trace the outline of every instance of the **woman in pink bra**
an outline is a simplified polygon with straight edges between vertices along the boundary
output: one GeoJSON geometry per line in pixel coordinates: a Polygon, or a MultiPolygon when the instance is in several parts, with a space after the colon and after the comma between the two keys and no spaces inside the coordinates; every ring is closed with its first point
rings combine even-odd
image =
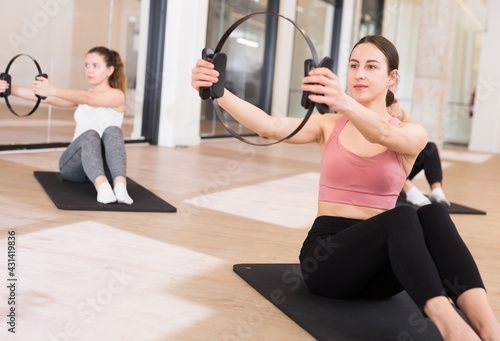
{"type": "MultiPolygon", "coordinates": [[[[303,245],[299,258],[304,279],[310,290],[317,294],[337,299],[364,298],[386,298],[405,290],[420,308],[436,325],[445,340],[500,340],[500,327],[488,302],[486,292],[475,262],[452,222],[445,206],[438,204],[427,205],[417,210],[409,206],[395,207],[396,200],[418,155],[427,143],[428,133],[418,124],[403,123],[389,114],[387,108],[394,100],[394,94],[388,89],[397,80],[399,58],[395,46],[381,35],[363,37],[351,51],[347,76],[350,97],[343,91],[336,75],[326,68],[315,68],[303,80],[302,90],[318,94],[309,96],[310,101],[326,104],[338,114],[322,115],[315,113],[300,132],[286,142],[295,144],[317,142],[322,151],[318,215],[303,245]],[[458,315],[449,298],[464,312],[472,328],[458,315]]],[[[218,103],[237,120],[260,135],[276,140],[283,138],[296,128],[300,119],[287,117],[272,117],[226,90],[218,103]]],[[[192,71],[192,86],[196,89],[210,86],[218,81],[218,73],[208,61],[198,60],[192,71]]]]}

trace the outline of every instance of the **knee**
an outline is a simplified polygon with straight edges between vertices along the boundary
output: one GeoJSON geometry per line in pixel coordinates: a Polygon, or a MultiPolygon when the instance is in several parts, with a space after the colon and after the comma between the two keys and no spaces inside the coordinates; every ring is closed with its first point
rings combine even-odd
{"type": "Polygon", "coordinates": [[[428,142],[425,148],[424,147],[424,152],[426,156],[428,156],[435,155],[439,157],[439,154],[438,149],[435,143],[431,142],[428,142]]]}
{"type": "Polygon", "coordinates": [[[80,137],[83,142],[90,143],[88,142],[92,143],[99,142],[100,144],[100,138],[101,140],[99,133],[95,130],[91,130],[88,130],[83,133],[82,133],[80,137]]]}
{"type": "Polygon", "coordinates": [[[123,134],[120,128],[115,126],[110,126],[105,129],[102,135],[102,139],[104,140],[110,138],[119,138],[123,139],[123,134]]]}
{"type": "Polygon", "coordinates": [[[419,208],[418,207],[417,213],[420,219],[427,217],[431,217],[437,219],[440,217],[449,217],[449,213],[448,208],[443,205],[444,204],[436,203],[431,203],[433,204],[426,205],[419,208]]]}
{"type": "Polygon", "coordinates": [[[455,225],[451,219],[450,215],[447,208],[443,205],[438,203],[432,203],[434,204],[427,205],[420,208],[417,211],[419,219],[426,234],[431,233],[439,233],[449,231],[456,231],[455,225]]]}
{"type": "Polygon", "coordinates": [[[392,210],[392,217],[391,221],[395,223],[391,224],[388,224],[389,231],[398,232],[403,232],[407,233],[409,232],[414,233],[421,234],[422,229],[416,209],[414,207],[407,205],[398,206],[392,210]]]}
{"type": "Polygon", "coordinates": [[[391,210],[392,214],[403,221],[406,220],[414,218],[412,217],[417,217],[417,213],[416,209],[412,206],[408,205],[400,205],[391,210]]]}
{"type": "Polygon", "coordinates": [[[96,130],[90,129],[81,134],[82,137],[88,140],[91,140],[100,139],[99,133],[96,130]]]}
{"type": "Polygon", "coordinates": [[[100,147],[101,143],[101,139],[99,134],[97,131],[93,130],[88,130],[86,131],[80,135],[81,143],[82,147],[86,145],[89,146],[96,147],[100,147]]]}

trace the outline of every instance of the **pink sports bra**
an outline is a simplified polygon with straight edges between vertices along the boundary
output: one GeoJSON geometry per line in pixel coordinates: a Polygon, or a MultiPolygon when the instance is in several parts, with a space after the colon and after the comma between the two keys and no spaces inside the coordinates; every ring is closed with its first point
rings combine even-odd
{"type": "MultiPolygon", "coordinates": [[[[406,179],[406,174],[399,153],[389,150],[370,157],[362,157],[346,149],[339,141],[339,134],[348,121],[346,117],[342,115],[337,122],[332,133],[327,142],[322,155],[319,189],[319,200],[338,203],[382,209],[390,209],[394,208],[398,197],[406,179]]],[[[402,122],[396,118],[392,118],[389,123],[396,127],[402,122]]]]}

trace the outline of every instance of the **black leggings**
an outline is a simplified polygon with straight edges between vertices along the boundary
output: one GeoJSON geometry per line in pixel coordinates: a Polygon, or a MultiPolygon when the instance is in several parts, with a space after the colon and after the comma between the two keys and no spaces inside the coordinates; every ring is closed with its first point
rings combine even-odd
{"type": "Polygon", "coordinates": [[[436,146],[433,142],[428,142],[424,149],[419,154],[408,177],[409,180],[412,180],[420,171],[424,170],[426,178],[430,186],[431,185],[437,182],[442,183],[443,178],[441,162],[438,150],[436,146]]]}
{"type": "Polygon", "coordinates": [[[460,294],[471,288],[484,288],[478,269],[470,253],[457,231],[446,208],[440,204],[430,204],[416,210],[409,205],[400,206],[366,220],[358,220],[327,216],[321,216],[317,218],[305,241],[300,254],[300,261],[304,280],[311,291],[320,295],[340,299],[345,299],[358,297],[376,299],[386,298],[405,290],[416,304],[422,309],[428,299],[447,294],[455,303],[460,294]]]}

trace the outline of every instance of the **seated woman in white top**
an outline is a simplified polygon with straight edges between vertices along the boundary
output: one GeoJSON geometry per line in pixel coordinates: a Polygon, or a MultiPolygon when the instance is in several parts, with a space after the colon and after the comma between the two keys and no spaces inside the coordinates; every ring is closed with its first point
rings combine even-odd
{"type": "Polygon", "coordinates": [[[88,82],[91,86],[90,90],[69,89],[57,87],[51,84],[48,79],[39,76],[33,83],[32,88],[12,86],[12,95],[34,101],[38,98],[34,95],[46,97],[42,102],[63,107],[77,107],[74,115],[76,124],[73,140],[61,157],[59,166],[62,177],[67,181],[81,182],[92,181],[97,191],[97,201],[104,204],[116,202],[126,204],[134,203],[126,188],[126,156],[123,135],[121,129],[125,108],[126,77],[123,63],[118,53],[105,47],[95,47],[88,51],[85,60],[85,70],[88,82]]]}

